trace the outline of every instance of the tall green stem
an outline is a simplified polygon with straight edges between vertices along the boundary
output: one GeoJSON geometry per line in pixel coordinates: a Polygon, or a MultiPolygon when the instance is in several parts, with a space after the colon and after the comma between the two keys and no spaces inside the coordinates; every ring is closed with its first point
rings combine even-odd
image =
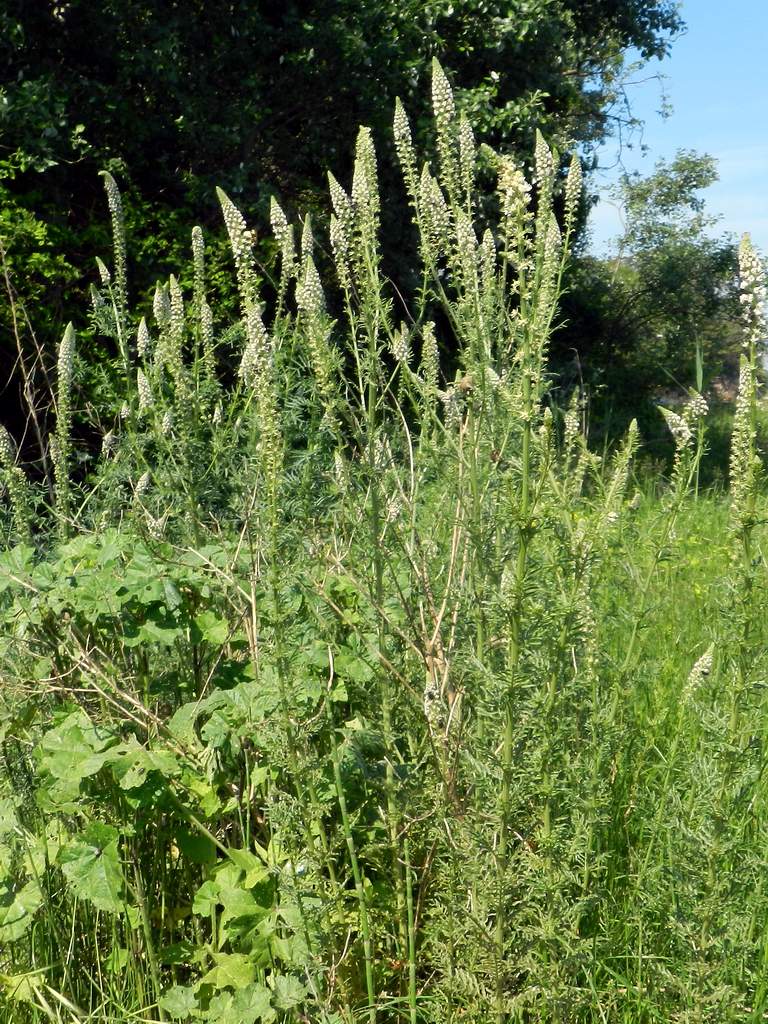
{"type": "Polygon", "coordinates": [[[368,1019],[371,1024],[376,1024],[377,1013],[373,961],[373,946],[368,911],[367,895],[365,889],[363,877],[358,858],[344,791],[339,753],[334,736],[334,725],[330,702],[326,700],[326,710],[332,733],[331,739],[333,771],[337,799],[342,819],[342,825],[349,856],[359,911],[364,953],[366,988],[368,1001],[368,1019]]]}
{"type": "Polygon", "coordinates": [[[505,1024],[503,963],[505,952],[506,928],[504,895],[509,856],[508,836],[510,817],[510,798],[514,748],[514,731],[513,702],[521,651],[522,615],[524,581],[527,568],[530,533],[530,495],[532,410],[528,333],[526,329],[522,362],[523,424],[521,451],[521,478],[518,520],[518,545],[514,579],[514,598],[510,626],[507,663],[507,691],[505,699],[502,757],[502,781],[500,801],[500,830],[497,856],[499,892],[495,923],[496,967],[496,1015],[498,1024],[505,1024]]]}

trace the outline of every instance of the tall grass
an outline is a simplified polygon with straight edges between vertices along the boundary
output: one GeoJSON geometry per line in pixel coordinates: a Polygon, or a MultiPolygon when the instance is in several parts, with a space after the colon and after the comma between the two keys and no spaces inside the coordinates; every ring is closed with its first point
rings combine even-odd
{"type": "Polygon", "coordinates": [[[392,290],[380,263],[377,160],[370,132],[361,128],[350,188],[330,176],[330,250],[307,218],[297,231],[275,201],[271,217],[281,260],[273,290],[261,291],[247,220],[220,192],[242,307],[238,325],[223,331],[207,298],[203,233],[192,231],[194,295],[184,296],[177,276],[157,286],[151,315],[131,313],[119,191],[107,175],[116,260],[93,293],[93,322],[115,342],[115,365],[102,373],[100,409],[83,408],[75,330],[68,327],[60,352],[51,499],[27,481],[4,434],[0,458],[9,504],[0,576],[4,622],[0,702],[0,1009],[8,1022],[253,1021],[492,1022],[758,1021],[767,1012],[764,772],[766,639],[762,470],[756,447],[756,346],[762,333],[762,267],[744,242],[745,350],[733,449],[730,501],[696,493],[706,404],[696,392],[680,414],[666,413],[677,456],[660,501],[638,491],[631,466],[641,440],[634,426],[607,466],[586,448],[577,395],[565,411],[552,402],[545,360],[582,189],[578,160],[561,176],[561,161],[539,136],[530,181],[508,156],[481,151],[499,182],[480,235],[475,176],[479,157],[469,123],[457,114],[447,76],[434,64],[435,161],[420,165],[402,105],[395,110],[394,137],[417,241],[418,285],[408,300],[392,290]],[[82,479],[71,423],[87,414],[104,436],[101,456],[82,479]]]}

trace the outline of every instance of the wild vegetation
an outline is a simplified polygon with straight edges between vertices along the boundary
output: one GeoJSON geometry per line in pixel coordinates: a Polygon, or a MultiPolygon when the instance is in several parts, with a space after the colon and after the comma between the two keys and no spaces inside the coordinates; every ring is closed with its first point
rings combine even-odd
{"type": "Polygon", "coordinates": [[[707,401],[692,389],[680,410],[663,412],[675,447],[671,476],[652,490],[632,469],[643,439],[633,422],[614,454],[599,458],[587,446],[579,391],[563,409],[554,401],[546,361],[583,190],[578,158],[563,180],[558,157],[538,135],[530,182],[512,157],[484,151],[497,180],[492,207],[478,214],[474,136],[437,62],[432,83],[436,161],[421,164],[403,105],[395,110],[394,139],[419,250],[411,295],[394,295],[380,264],[378,163],[369,130],[360,129],[351,185],[330,176],[332,283],[318,272],[324,237],[308,217],[294,227],[276,201],[270,211],[279,272],[264,288],[254,264],[252,231],[226,192],[218,193],[233,256],[240,316],[225,332],[209,303],[204,232],[192,229],[190,266],[157,287],[151,311],[129,304],[128,248],[121,197],[112,175],[104,174],[115,252],[92,291],[92,329],[112,345],[95,361],[69,324],[59,344],[51,435],[40,432],[40,473],[26,474],[5,431],[0,452],[7,502],[0,570],[3,633],[0,642],[0,1011],[11,1024],[156,1021],[285,1022],[758,1022],[768,1010],[765,742],[766,647],[765,501],[757,443],[757,347],[764,334],[765,273],[747,238],[741,246],[741,363],[727,496],[699,488],[707,401]]]}

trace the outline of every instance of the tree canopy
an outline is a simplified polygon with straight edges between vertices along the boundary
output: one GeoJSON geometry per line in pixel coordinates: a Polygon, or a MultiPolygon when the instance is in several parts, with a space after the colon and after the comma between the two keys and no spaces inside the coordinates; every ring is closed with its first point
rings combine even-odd
{"type": "MultiPolygon", "coordinates": [[[[348,177],[357,125],[369,125],[381,154],[386,229],[391,247],[397,250],[402,195],[391,190],[391,121],[396,96],[402,99],[418,135],[423,135],[429,107],[428,60],[437,55],[450,75],[458,101],[484,142],[528,160],[537,126],[560,149],[577,144],[586,153],[614,129],[626,52],[633,48],[644,58],[663,55],[683,26],[675,0],[379,0],[235,0],[214,4],[199,0],[67,0],[0,0],[0,255],[19,298],[35,311],[35,324],[44,352],[81,300],[96,256],[105,253],[109,239],[99,170],[109,170],[121,185],[132,249],[133,289],[142,291],[185,261],[191,222],[220,233],[210,250],[210,274],[224,283],[229,273],[214,190],[219,184],[244,207],[258,230],[268,223],[268,199],[274,192],[291,213],[317,206],[326,189],[326,169],[348,177]]],[[[7,379],[18,354],[14,334],[24,317],[13,317],[6,297],[0,299],[0,368],[7,379]]]]}
{"type": "Polygon", "coordinates": [[[648,436],[653,436],[653,420],[666,438],[654,407],[660,391],[706,385],[712,377],[726,370],[733,372],[741,340],[736,245],[730,236],[712,234],[718,219],[707,213],[702,192],[717,180],[716,161],[707,155],[681,149],[671,161],[659,160],[650,176],[623,175],[615,189],[615,198],[623,209],[625,224],[616,258],[583,257],[573,268],[570,293],[563,300],[565,328],[555,340],[555,358],[561,368],[566,391],[576,373],[592,394],[592,423],[597,432],[620,433],[630,419],[639,414],[648,436]]]}
{"type": "Polygon", "coordinates": [[[430,56],[437,56],[451,72],[460,98],[485,142],[529,151],[532,130],[539,126],[555,144],[566,139],[588,144],[601,140],[611,127],[610,108],[626,49],[635,48],[646,58],[663,55],[682,25],[676,3],[666,0],[471,0],[457,5],[447,0],[384,0],[376,5],[357,0],[187,2],[134,0],[74,0],[59,4],[26,0],[6,0],[0,7],[0,33],[3,159],[22,171],[43,171],[62,191],[81,191],[90,170],[109,162],[149,196],[183,192],[187,200],[209,200],[214,182],[254,199],[262,189],[279,189],[298,199],[305,190],[324,186],[324,172],[347,162],[358,123],[380,129],[389,124],[397,94],[414,116],[427,113],[426,70],[430,56]]]}

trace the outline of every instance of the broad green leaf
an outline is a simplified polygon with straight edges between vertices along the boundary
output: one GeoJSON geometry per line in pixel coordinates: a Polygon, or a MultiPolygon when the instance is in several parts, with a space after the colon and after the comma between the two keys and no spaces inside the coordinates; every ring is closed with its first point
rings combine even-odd
{"type": "Polygon", "coordinates": [[[232,730],[231,724],[225,716],[218,712],[214,712],[201,730],[201,737],[208,747],[219,748],[224,746],[231,734],[232,730]]]}
{"type": "Polygon", "coordinates": [[[193,988],[176,985],[163,994],[158,1001],[160,1007],[175,1019],[187,1019],[197,1008],[197,1002],[193,988]]]}
{"type": "Polygon", "coordinates": [[[215,880],[208,880],[199,887],[195,895],[192,907],[194,913],[207,917],[217,908],[219,901],[219,887],[215,880]]]}
{"type": "Polygon", "coordinates": [[[216,870],[216,881],[220,889],[242,888],[242,870],[228,858],[228,859],[221,861],[216,870]]]}
{"type": "Polygon", "coordinates": [[[41,769],[63,784],[59,789],[64,793],[76,793],[82,780],[97,773],[109,757],[108,748],[117,743],[114,734],[96,729],[82,710],[71,714],[43,736],[39,748],[41,769]]]}
{"type": "Polygon", "coordinates": [[[228,990],[226,990],[217,994],[211,999],[207,1010],[203,1011],[203,1019],[213,1024],[240,1024],[239,1019],[235,1015],[233,1009],[233,993],[228,990]]]}
{"type": "Polygon", "coordinates": [[[188,965],[192,963],[195,957],[195,953],[196,947],[190,942],[177,942],[161,948],[158,952],[158,958],[159,962],[165,965],[188,965]]]}
{"type": "Polygon", "coordinates": [[[127,569],[121,585],[129,595],[145,607],[151,605],[159,603],[166,598],[162,581],[158,574],[158,567],[153,563],[145,561],[141,562],[134,561],[127,569]]]}
{"type": "Polygon", "coordinates": [[[32,924],[35,913],[42,903],[43,897],[38,883],[34,879],[17,891],[13,884],[0,884],[0,947],[6,943],[12,942],[21,938],[32,924]]]}
{"type": "Polygon", "coordinates": [[[201,713],[200,702],[194,701],[180,706],[167,722],[167,726],[171,735],[187,745],[193,745],[196,739],[195,726],[197,719],[201,713]]]}
{"type": "Polygon", "coordinates": [[[139,627],[139,636],[142,641],[157,642],[171,647],[179,637],[183,636],[184,632],[183,628],[171,620],[161,620],[149,619],[139,627]]]}
{"type": "Polygon", "coordinates": [[[109,529],[100,535],[98,539],[98,546],[95,556],[96,564],[105,567],[113,567],[115,563],[119,563],[125,552],[126,544],[130,543],[128,535],[122,534],[116,529],[109,529]]]}
{"type": "Polygon", "coordinates": [[[271,992],[266,986],[255,983],[232,993],[228,992],[220,993],[211,1000],[206,1019],[216,1024],[255,1024],[259,1022],[270,1024],[277,1018],[276,1010],[270,1005],[271,992]]]}
{"type": "Polygon", "coordinates": [[[120,973],[124,971],[130,961],[131,955],[130,951],[126,948],[122,947],[114,947],[105,962],[106,970],[110,973],[120,973]]]}
{"type": "MultiPolygon", "coordinates": [[[[188,785],[190,792],[197,796],[199,803],[199,808],[205,818],[212,818],[221,813],[225,806],[213,785],[203,779],[197,778],[198,785],[188,785]]],[[[230,805],[234,802],[230,800],[230,805]]]]}
{"type": "Polygon", "coordinates": [[[307,995],[307,988],[293,975],[278,975],[275,979],[274,990],[275,988],[274,1002],[276,1007],[283,1010],[288,1010],[304,1001],[307,995]]]}
{"type": "Polygon", "coordinates": [[[12,849],[7,844],[0,842],[0,878],[10,874],[12,864],[13,864],[14,855],[12,849]]]}
{"type": "Polygon", "coordinates": [[[268,1024],[276,1019],[276,1013],[270,1002],[271,992],[266,986],[256,983],[234,993],[233,1002],[233,1011],[237,1013],[242,1024],[255,1024],[258,1020],[268,1024]]]}
{"type": "Polygon", "coordinates": [[[220,920],[220,929],[232,940],[252,934],[257,927],[259,920],[271,911],[273,896],[272,887],[266,886],[264,895],[267,901],[267,906],[263,906],[255,897],[252,892],[238,887],[229,887],[220,890],[219,901],[223,908],[220,920]]]}
{"type": "Polygon", "coordinates": [[[253,983],[255,979],[255,966],[249,958],[242,954],[232,954],[220,953],[215,955],[216,965],[203,977],[202,982],[211,984],[220,989],[227,987],[241,989],[253,983]]]}
{"type": "Polygon", "coordinates": [[[60,851],[59,860],[63,873],[78,896],[94,904],[97,908],[112,913],[119,913],[124,910],[124,903],[121,897],[123,878],[118,851],[118,831],[111,826],[95,822],[77,839],[69,843],[60,851]]]}
{"type": "Polygon", "coordinates": [[[17,826],[17,820],[14,801],[9,797],[0,798],[0,836],[3,836],[15,830],[17,826]]]}
{"type": "Polygon", "coordinates": [[[16,588],[25,589],[22,584],[27,581],[32,570],[34,555],[34,549],[28,545],[20,544],[9,550],[0,553],[0,593],[9,588],[16,588]]]}
{"type": "Polygon", "coordinates": [[[172,580],[166,579],[163,582],[164,595],[166,607],[172,612],[184,602],[172,580]]]}
{"type": "Polygon", "coordinates": [[[217,852],[214,843],[205,836],[179,828],[176,832],[175,839],[177,845],[186,859],[194,864],[213,865],[217,859],[217,852]]]}
{"type": "Polygon", "coordinates": [[[344,648],[336,654],[334,661],[335,670],[339,676],[350,679],[358,683],[367,683],[373,678],[374,672],[370,664],[362,659],[358,654],[348,648],[344,648]]]}
{"type": "Polygon", "coordinates": [[[227,642],[230,631],[230,627],[226,620],[219,617],[212,611],[205,611],[195,617],[194,622],[202,637],[207,642],[216,646],[220,646],[227,642]]]}
{"type": "Polygon", "coordinates": [[[329,697],[331,702],[344,703],[348,702],[349,698],[348,691],[344,682],[336,681],[330,690],[329,697]]]}
{"type": "Polygon", "coordinates": [[[176,757],[172,752],[164,750],[148,750],[133,739],[108,754],[114,776],[124,791],[140,787],[146,780],[148,774],[153,771],[167,779],[178,775],[180,771],[176,757]]]}
{"type": "Polygon", "coordinates": [[[39,1005],[36,1000],[35,973],[30,974],[4,975],[0,974],[0,984],[4,990],[6,998],[16,1002],[23,1002],[35,1005],[39,1005]]]}
{"type": "MultiPolygon", "coordinates": [[[[225,861],[216,873],[216,877],[205,882],[197,889],[192,908],[194,913],[209,916],[217,907],[222,906],[220,925],[223,934],[231,933],[230,938],[254,931],[260,919],[271,911],[274,897],[274,886],[267,884],[246,888],[242,869],[230,861],[225,861]]],[[[265,880],[268,876],[263,864],[251,854],[242,858],[248,872],[254,873],[258,870],[265,880]]],[[[247,851],[235,851],[245,855],[247,851]]]]}
{"type": "Polygon", "coordinates": [[[45,823],[44,829],[36,836],[27,836],[27,856],[34,875],[41,876],[50,864],[56,862],[59,850],[66,837],[66,834],[59,819],[51,817],[45,823]]]}
{"type": "Polygon", "coordinates": [[[262,851],[262,856],[260,857],[250,851],[238,849],[228,849],[228,855],[232,862],[245,873],[243,884],[244,888],[250,889],[269,876],[269,868],[265,865],[266,851],[262,851]]]}
{"type": "Polygon", "coordinates": [[[205,713],[227,705],[230,701],[230,694],[219,690],[212,693],[204,700],[190,702],[181,706],[168,721],[168,728],[172,735],[183,742],[190,745],[196,741],[195,726],[198,719],[205,713]]]}

